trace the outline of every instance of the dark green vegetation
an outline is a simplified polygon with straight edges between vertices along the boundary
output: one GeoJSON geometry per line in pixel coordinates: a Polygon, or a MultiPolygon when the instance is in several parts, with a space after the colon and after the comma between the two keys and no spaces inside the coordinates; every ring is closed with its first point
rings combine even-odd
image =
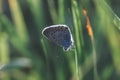
{"type": "Polygon", "coordinates": [[[120,20],[118,16],[120,16],[120,0],[0,0],[0,80],[120,80],[120,20]],[[73,35],[75,45],[73,49],[67,52],[63,51],[62,47],[60,47],[52,43],[45,38],[43,36],[41,33],[43,28],[47,26],[53,25],[54,24],[65,24],[69,26],[73,35]],[[93,33],[93,37],[88,36],[88,31],[86,27],[86,17],[83,13],[83,7],[87,10],[89,18],[93,33]]]}

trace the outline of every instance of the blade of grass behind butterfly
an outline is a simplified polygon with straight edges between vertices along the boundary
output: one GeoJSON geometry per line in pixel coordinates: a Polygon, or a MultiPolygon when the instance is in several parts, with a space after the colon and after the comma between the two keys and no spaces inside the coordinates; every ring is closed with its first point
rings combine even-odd
{"type": "Polygon", "coordinates": [[[42,5],[42,1],[40,0],[28,0],[28,3],[32,13],[34,17],[36,23],[39,28],[40,32],[39,30],[40,34],[40,40],[42,47],[43,45],[43,50],[46,56],[47,56],[48,51],[49,53],[49,48],[47,48],[45,47],[49,45],[42,39],[43,35],[42,36],[42,31],[44,27],[44,26],[41,25],[44,24],[44,20],[43,15],[44,14],[43,11],[42,6],[39,5],[42,5]]]}
{"type": "MultiPolygon", "coordinates": [[[[58,0],[58,16],[59,18],[58,18],[58,22],[59,24],[64,24],[65,23],[65,16],[64,16],[65,11],[64,10],[65,9],[65,0],[58,0]]],[[[57,65],[57,70],[56,71],[57,71],[57,80],[66,80],[67,76],[68,73],[66,74],[66,68],[67,68],[67,66],[66,67],[64,67],[66,65],[64,64],[65,62],[63,62],[63,66],[60,66],[61,64],[59,64],[57,65]]],[[[62,56],[60,56],[61,58],[62,59],[65,60],[64,58],[66,58],[65,56],[66,56],[66,54],[64,54],[64,51],[59,51],[62,56]],[[62,57],[63,56],[63,57],[62,57]]],[[[69,54],[69,51],[68,54],[69,54]]],[[[68,63],[68,62],[67,62],[68,63]]]]}
{"type": "Polygon", "coordinates": [[[74,24],[75,36],[75,38],[76,42],[75,42],[78,53],[81,54],[81,50],[83,50],[81,48],[83,44],[83,40],[82,29],[80,17],[79,9],[77,3],[77,1],[76,0],[72,0],[72,11],[74,24]]]}
{"type": "MultiPolygon", "coordinates": [[[[82,80],[81,68],[79,67],[78,69],[78,59],[81,57],[79,57],[82,53],[81,54],[82,46],[82,38],[83,40],[82,36],[79,35],[83,32],[81,32],[82,30],[80,18],[79,11],[78,7],[77,2],[76,0],[73,0],[71,1],[72,5],[72,10],[74,25],[75,39],[75,46],[76,44],[75,49],[75,55],[76,69],[76,76],[77,80],[82,80]],[[79,55],[78,56],[78,54],[79,54],[79,55]]],[[[79,62],[80,62],[80,61],[79,60],[79,62]]]]}
{"type": "Polygon", "coordinates": [[[29,41],[28,34],[26,27],[26,26],[22,12],[18,3],[18,0],[8,0],[9,5],[10,7],[10,11],[12,16],[13,22],[14,20],[15,27],[17,31],[17,33],[20,38],[23,42],[25,42],[26,45],[29,41]]]}
{"type": "Polygon", "coordinates": [[[62,24],[63,24],[65,20],[64,15],[64,8],[65,4],[64,6],[65,1],[63,0],[58,0],[58,9],[59,19],[59,23],[62,24]]]}
{"type": "Polygon", "coordinates": [[[44,24],[44,18],[43,17],[42,1],[41,0],[28,0],[29,6],[34,17],[37,26],[38,28],[38,32],[40,32],[40,37],[41,39],[40,38],[41,46],[42,46],[45,56],[45,59],[47,64],[46,65],[47,65],[47,68],[46,68],[48,72],[47,72],[47,77],[46,78],[47,78],[47,80],[51,80],[51,76],[50,76],[51,74],[49,73],[51,71],[49,70],[49,55],[48,54],[49,54],[48,52],[52,52],[50,51],[50,48],[47,48],[49,45],[46,43],[46,41],[45,41],[42,38],[43,35],[41,34],[42,31],[44,26],[42,26],[44,24]],[[40,30],[40,31],[39,31],[40,30]],[[47,47],[46,46],[47,46],[47,47]]]}
{"type": "Polygon", "coordinates": [[[120,49],[119,39],[120,41],[119,32],[116,31],[114,26],[115,26],[113,23],[113,13],[109,11],[109,9],[110,8],[106,7],[106,5],[103,0],[99,0],[98,2],[98,0],[94,0],[95,3],[98,11],[98,14],[101,14],[103,16],[100,16],[101,22],[102,25],[100,25],[104,27],[102,27],[103,29],[104,31],[105,29],[104,33],[108,39],[111,50],[111,52],[114,64],[117,70],[116,70],[118,74],[119,76],[120,74],[120,53],[119,55],[120,51],[119,47],[120,49]],[[105,19],[107,20],[104,20],[105,19]]]}
{"type": "Polygon", "coordinates": [[[42,35],[41,33],[43,28],[44,28],[43,23],[44,25],[44,20],[43,15],[44,17],[43,5],[42,7],[43,4],[41,0],[27,0],[29,6],[32,14],[34,18],[36,26],[37,26],[38,30],[38,32],[41,32],[39,34],[41,39],[42,35]]]}
{"type": "MultiPolygon", "coordinates": [[[[64,0],[58,0],[58,14],[57,14],[56,6],[55,6],[55,1],[54,0],[50,1],[48,0],[48,4],[50,9],[50,13],[54,24],[60,23],[59,24],[63,24],[65,20],[64,20],[64,0]]],[[[61,80],[61,79],[64,80],[66,76],[65,76],[63,69],[62,70],[60,70],[61,67],[58,66],[59,64],[55,64],[56,65],[56,71],[58,71],[56,72],[57,74],[56,75],[57,77],[56,78],[57,78],[57,80],[61,80]],[[59,70],[60,70],[60,71],[59,70]]],[[[63,51],[60,51],[62,55],[63,54],[63,51]]],[[[61,57],[62,58],[62,57],[61,57]]]]}
{"type": "Polygon", "coordinates": [[[49,10],[52,20],[54,24],[58,24],[58,16],[57,11],[55,5],[55,1],[53,0],[47,0],[48,4],[49,10]]]}
{"type": "MultiPolygon", "coordinates": [[[[56,61],[58,60],[55,58],[56,56],[55,55],[53,56],[53,54],[55,52],[51,51],[52,50],[54,50],[49,48],[50,47],[49,44],[46,41],[44,41],[44,39],[41,39],[42,45],[43,46],[44,54],[45,54],[46,64],[47,66],[46,66],[47,68],[46,68],[46,71],[49,71],[47,72],[47,80],[53,80],[53,73],[51,72],[51,70],[50,70],[51,68],[50,68],[51,65],[50,65],[50,61],[52,57],[51,56],[53,56],[54,57],[54,59],[51,60],[54,60],[55,59],[56,61],[53,61],[54,66],[56,67],[54,69],[55,69],[55,72],[56,74],[54,74],[54,76],[56,76],[55,79],[57,79],[57,80],[67,80],[65,79],[66,76],[65,76],[64,71],[63,71],[65,68],[62,68],[63,67],[63,65],[59,64],[59,62],[57,64],[56,61]],[[60,65],[61,65],[61,66],[60,65]]],[[[60,52],[63,52],[63,51],[60,51],[60,52]]],[[[64,59],[61,57],[62,59],[64,59]]],[[[63,53],[60,53],[63,54],[63,53]]],[[[59,53],[59,52],[58,52],[59,53]]]]}
{"type": "Polygon", "coordinates": [[[42,38],[41,41],[43,49],[45,56],[47,68],[48,73],[47,71],[47,80],[52,80],[50,71],[49,60],[49,54],[48,56],[49,52],[51,52],[49,49],[51,48],[46,48],[50,46],[46,43],[45,42],[42,38]]]}
{"type": "MultiPolygon", "coordinates": [[[[65,9],[65,4],[64,5],[65,1],[64,0],[58,0],[58,18],[57,19],[58,19],[58,22],[59,24],[64,24],[65,23],[65,17],[64,14],[65,12],[64,9],[65,9]]],[[[60,64],[58,64],[56,65],[57,67],[56,67],[56,71],[57,71],[56,77],[57,76],[57,80],[66,80],[67,76],[66,76],[67,74],[65,74],[65,71],[66,69],[65,68],[67,67],[64,67],[64,69],[61,69],[61,67],[65,66],[64,65],[60,67],[60,64]],[[64,70],[65,69],[65,70],[64,70]]],[[[63,56],[67,54],[63,54],[63,51],[60,51],[61,54],[63,54],[63,56]]],[[[61,57],[61,58],[66,58],[66,57],[61,57]]]]}

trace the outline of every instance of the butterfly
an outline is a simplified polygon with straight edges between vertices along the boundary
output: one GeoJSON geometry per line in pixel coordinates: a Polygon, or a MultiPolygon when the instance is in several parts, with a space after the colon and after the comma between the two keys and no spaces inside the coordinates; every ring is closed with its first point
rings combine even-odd
{"type": "Polygon", "coordinates": [[[73,47],[73,38],[70,30],[68,26],[66,25],[58,24],[60,25],[53,25],[46,27],[43,29],[42,33],[47,39],[56,44],[62,47],[63,47],[64,51],[67,51],[73,47]]]}

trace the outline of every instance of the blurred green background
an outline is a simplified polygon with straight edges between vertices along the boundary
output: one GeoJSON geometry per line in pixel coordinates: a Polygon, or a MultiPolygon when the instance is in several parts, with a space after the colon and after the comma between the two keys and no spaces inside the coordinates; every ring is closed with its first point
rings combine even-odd
{"type": "Polygon", "coordinates": [[[120,12],[120,0],[0,0],[0,80],[120,80],[120,18],[119,20],[120,12]],[[54,24],[65,24],[69,26],[71,30],[74,40],[74,48],[67,52],[63,51],[62,47],[57,46],[56,44],[52,43],[45,38],[41,33],[44,28],[54,24]],[[86,26],[86,17],[83,13],[83,7],[88,13],[88,15],[92,29],[93,33],[93,38],[89,35],[86,26]]]}

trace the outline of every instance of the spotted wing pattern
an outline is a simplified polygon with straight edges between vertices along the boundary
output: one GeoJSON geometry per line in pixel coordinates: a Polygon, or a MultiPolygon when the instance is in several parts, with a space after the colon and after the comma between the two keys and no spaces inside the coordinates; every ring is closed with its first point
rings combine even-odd
{"type": "Polygon", "coordinates": [[[64,25],[52,25],[54,26],[47,27],[42,31],[44,32],[42,32],[45,37],[49,40],[60,46],[61,46],[65,49],[63,50],[68,50],[71,45],[73,44],[72,37],[71,33],[68,26],[64,25]]]}

